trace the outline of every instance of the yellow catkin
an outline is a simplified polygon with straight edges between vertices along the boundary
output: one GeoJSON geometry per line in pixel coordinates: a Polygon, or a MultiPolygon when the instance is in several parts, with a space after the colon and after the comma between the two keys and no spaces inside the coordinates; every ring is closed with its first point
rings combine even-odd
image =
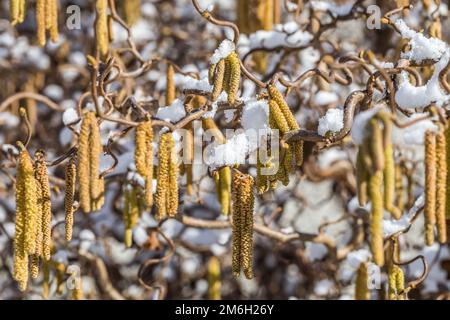
{"type": "Polygon", "coordinates": [[[369,122],[370,126],[371,139],[370,144],[370,153],[373,165],[375,170],[384,170],[385,160],[384,154],[383,135],[382,128],[379,122],[376,118],[372,118],[369,122]]]}
{"type": "Polygon", "coordinates": [[[51,225],[52,221],[51,204],[51,198],[47,167],[46,168],[44,153],[40,151],[36,153],[35,172],[35,177],[38,184],[40,192],[38,202],[39,213],[41,217],[42,233],[42,256],[45,260],[49,260],[51,255],[51,225]]]}
{"type": "Polygon", "coordinates": [[[95,26],[96,46],[99,53],[104,57],[108,52],[109,39],[108,32],[108,0],[96,0],[96,19],[95,26]]]}
{"type": "Polygon", "coordinates": [[[64,200],[65,216],[65,236],[67,241],[70,241],[72,239],[74,218],[74,207],[73,207],[75,191],[76,179],[76,166],[75,162],[73,158],[71,158],[68,163],[65,170],[65,196],[64,200]]]}
{"type": "Polygon", "coordinates": [[[404,275],[402,269],[396,265],[394,265],[390,268],[388,276],[388,296],[389,300],[403,300],[405,299],[403,291],[404,289],[404,275]]]}
{"type": "Polygon", "coordinates": [[[137,126],[135,136],[135,162],[137,171],[145,180],[145,202],[148,207],[151,207],[153,203],[153,135],[153,131],[151,121],[149,120],[141,123],[137,126]]]}
{"type": "Polygon", "coordinates": [[[9,1],[10,5],[10,19],[11,23],[13,26],[15,25],[23,22],[25,17],[25,0],[11,0],[9,1]]]}
{"type": "Polygon", "coordinates": [[[49,295],[50,287],[50,275],[49,262],[44,261],[42,267],[43,278],[42,287],[42,295],[43,299],[48,299],[49,295]]]}
{"type": "MultiPolygon", "coordinates": [[[[268,91],[270,99],[276,102],[288,125],[288,131],[299,130],[300,128],[294,116],[284,98],[275,85],[268,85],[268,91]]],[[[297,166],[301,166],[303,162],[303,141],[297,141],[292,144],[294,149],[293,154],[295,157],[295,162],[297,166]]],[[[283,129],[279,128],[282,134],[284,134],[283,129]]]]}
{"type": "Polygon", "coordinates": [[[360,147],[357,154],[356,163],[356,171],[357,191],[358,201],[360,206],[365,206],[368,201],[368,185],[369,173],[365,166],[364,161],[364,148],[360,147]]]}
{"type": "Polygon", "coordinates": [[[242,262],[241,259],[241,242],[243,225],[245,221],[243,221],[241,211],[241,203],[242,199],[240,198],[241,186],[242,182],[241,179],[242,173],[236,172],[233,176],[233,183],[232,198],[233,202],[232,221],[233,225],[232,226],[232,272],[234,277],[239,277],[240,275],[242,262]]]}
{"type": "Polygon", "coordinates": [[[273,99],[269,100],[269,117],[273,120],[271,121],[275,127],[272,129],[278,129],[282,135],[288,132],[289,131],[289,127],[288,123],[283,114],[277,102],[273,99]]]}
{"type": "Polygon", "coordinates": [[[447,173],[446,180],[446,187],[447,185],[446,192],[446,203],[445,208],[446,214],[446,219],[450,219],[450,127],[448,124],[444,131],[446,148],[446,162],[447,170],[446,168],[447,173]]]}
{"type": "Polygon", "coordinates": [[[395,204],[400,211],[403,212],[404,208],[405,197],[404,196],[403,175],[403,171],[401,166],[402,165],[398,164],[395,167],[395,191],[396,199],[395,204]]]}
{"type": "Polygon", "coordinates": [[[99,166],[100,156],[103,151],[98,123],[94,112],[88,112],[83,119],[79,138],[78,159],[78,173],[80,189],[80,205],[84,213],[87,213],[99,210],[104,200],[104,182],[99,173],[99,166]]]}
{"type": "Polygon", "coordinates": [[[171,133],[168,137],[168,141],[167,146],[170,158],[169,163],[169,172],[168,181],[169,179],[167,202],[167,212],[168,216],[172,218],[176,217],[178,210],[179,197],[178,190],[178,183],[179,167],[178,162],[177,155],[175,151],[175,142],[171,133]]]}
{"type": "Polygon", "coordinates": [[[231,171],[230,167],[224,167],[219,170],[219,188],[220,196],[219,196],[221,207],[221,211],[223,215],[228,215],[230,211],[231,189],[231,171]]]}
{"type": "Polygon", "coordinates": [[[48,3],[49,1],[49,11],[46,12],[47,17],[51,18],[50,19],[50,24],[49,28],[50,32],[50,38],[52,42],[58,42],[59,38],[58,23],[58,0],[47,0],[48,3]]]}
{"type": "Polygon", "coordinates": [[[167,106],[172,104],[175,99],[176,89],[174,81],[174,70],[173,65],[169,63],[167,66],[166,75],[166,104],[167,106]]]}
{"type": "Polygon", "coordinates": [[[233,177],[233,224],[232,247],[232,269],[234,277],[239,277],[241,268],[243,269],[245,277],[249,279],[253,278],[253,268],[252,264],[253,256],[253,221],[254,199],[253,189],[254,181],[251,176],[236,172],[233,177]]]}
{"type": "Polygon", "coordinates": [[[268,168],[270,167],[270,163],[263,164],[261,161],[259,152],[258,150],[257,159],[257,163],[256,167],[257,171],[256,184],[256,189],[258,194],[262,194],[268,191],[269,189],[269,182],[268,175],[263,175],[262,173],[262,169],[264,168],[268,168]]]}
{"type": "MultiPolygon", "coordinates": [[[[215,75],[216,73],[217,63],[212,63],[214,64],[211,64],[208,70],[208,83],[211,85],[213,85],[216,78],[215,75]]],[[[222,59],[224,62],[225,64],[225,60],[222,59]]]]}
{"type": "Polygon", "coordinates": [[[36,254],[34,254],[30,256],[30,271],[31,277],[32,279],[36,279],[38,277],[39,273],[39,256],[36,254]]]}
{"type": "Polygon", "coordinates": [[[238,56],[236,52],[231,52],[226,59],[229,61],[229,82],[227,90],[228,98],[228,102],[230,105],[234,105],[236,103],[237,95],[239,88],[241,74],[240,65],[240,61],[238,56]]]}
{"type": "Polygon", "coordinates": [[[90,159],[89,161],[90,155],[89,137],[90,133],[90,123],[93,118],[89,115],[92,113],[89,113],[84,116],[82,123],[79,137],[78,156],[78,171],[79,189],[80,204],[82,211],[86,213],[91,212],[90,187],[90,159]]]}
{"type": "Polygon", "coordinates": [[[124,14],[126,23],[130,26],[134,25],[139,19],[141,16],[141,0],[124,0],[122,1],[124,14]]]}
{"type": "Polygon", "coordinates": [[[186,174],[186,195],[193,195],[193,172],[194,150],[194,140],[193,133],[191,125],[186,132],[185,140],[185,144],[183,152],[183,157],[185,162],[184,166],[186,174]]]}
{"type": "Polygon", "coordinates": [[[71,288],[71,291],[70,296],[72,300],[84,300],[84,296],[82,284],[82,280],[83,279],[79,278],[78,282],[72,290],[71,288]]]}
{"type": "Polygon", "coordinates": [[[125,244],[128,248],[132,246],[132,232],[138,220],[140,214],[140,210],[138,197],[136,188],[132,186],[126,186],[124,192],[124,212],[123,216],[125,227],[125,244]]]}
{"type": "Polygon", "coordinates": [[[212,81],[213,86],[213,90],[211,94],[211,98],[213,102],[214,101],[217,100],[223,89],[223,85],[225,72],[225,59],[221,59],[217,64],[213,65],[210,69],[212,74],[213,82],[212,81]]]}
{"type": "Polygon", "coordinates": [[[223,81],[223,91],[225,91],[228,95],[229,90],[229,86],[230,82],[231,74],[230,59],[224,59],[225,61],[225,67],[223,81]]]}
{"type": "Polygon", "coordinates": [[[19,284],[20,290],[25,290],[28,282],[28,267],[29,255],[35,254],[36,244],[36,222],[38,214],[37,191],[37,186],[34,174],[34,170],[32,161],[28,153],[22,144],[18,144],[20,149],[16,180],[16,219],[14,245],[14,266],[13,277],[19,284]]]}
{"type": "Polygon", "coordinates": [[[253,190],[254,180],[250,175],[246,175],[244,180],[242,184],[242,193],[243,199],[242,203],[243,215],[242,220],[243,218],[242,236],[241,240],[242,242],[241,246],[242,254],[242,267],[245,275],[247,279],[252,279],[254,275],[253,272],[253,226],[254,222],[253,218],[254,204],[254,197],[253,190]]]}
{"type": "Polygon", "coordinates": [[[36,16],[37,30],[37,34],[38,44],[41,46],[45,46],[46,42],[46,0],[37,0],[36,3],[36,16]]]}
{"type": "Polygon", "coordinates": [[[91,119],[90,124],[90,134],[89,138],[90,152],[89,162],[90,166],[90,191],[91,205],[92,211],[96,211],[100,210],[103,204],[104,200],[104,180],[100,176],[100,158],[103,151],[103,147],[101,143],[101,138],[100,131],[97,120],[93,112],[89,115],[91,119]]]}
{"type": "Polygon", "coordinates": [[[161,135],[159,144],[158,153],[158,161],[157,184],[157,188],[156,192],[155,199],[157,210],[157,214],[156,218],[159,220],[166,218],[167,214],[167,200],[169,193],[169,186],[170,152],[167,147],[172,133],[166,133],[161,135]]]}
{"type": "Polygon", "coordinates": [[[435,135],[432,131],[428,130],[425,134],[425,206],[424,210],[425,214],[425,223],[426,245],[431,246],[434,242],[434,229],[436,222],[436,218],[435,214],[436,208],[436,142],[435,135]]]}
{"type": "Polygon", "coordinates": [[[382,226],[383,216],[384,212],[383,201],[383,196],[381,191],[382,185],[383,173],[381,170],[377,170],[370,178],[369,185],[369,191],[371,202],[371,210],[370,233],[370,245],[373,258],[375,263],[380,267],[384,265],[384,258],[382,226]]]}
{"type": "Polygon", "coordinates": [[[362,262],[359,266],[358,271],[357,269],[355,288],[355,300],[370,300],[370,292],[368,288],[368,273],[367,264],[366,262],[362,262]]]}
{"type": "Polygon", "coordinates": [[[438,239],[439,243],[444,244],[447,242],[447,229],[445,212],[446,208],[446,200],[447,186],[446,181],[447,177],[446,148],[446,144],[444,132],[441,129],[436,136],[436,163],[437,167],[436,172],[436,217],[437,231],[438,239]]]}
{"type": "Polygon", "coordinates": [[[221,298],[221,277],[220,262],[218,258],[214,256],[209,259],[207,266],[208,289],[208,299],[213,300],[220,300],[221,298]]]}

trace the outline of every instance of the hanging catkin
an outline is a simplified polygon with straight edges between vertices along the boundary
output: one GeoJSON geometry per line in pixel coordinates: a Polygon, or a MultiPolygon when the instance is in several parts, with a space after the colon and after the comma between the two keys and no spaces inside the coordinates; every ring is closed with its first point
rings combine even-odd
{"type": "Polygon", "coordinates": [[[46,0],[37,0],[36,3],[36,16],[37,30],[37,34],[38,44],[41,46],[45,46],[46,42],[46,9],[46,0]]]}
{"type": "Polygon", "coordinates": [[[96,16],[95,27],[96,47],[101,56],[105,56],[108,52],[109,41],[108,28],[108,0],[96,0],[96,16]]]}
{"type": "Polygon", "coordinates": [[[230,167],[224,167],[220,169],[219,170],[219,175],[218,173],[219,178],[218,183],[218,198],[221,205],[221,213],[224,215],[228,215],[230,211],[231,191],[231,171],[230,167]]]}
{"type": "Polygon", "coordinates": [[[209,259],[207,266],[208,289],[208,299],[211,300],[220,300],[221,298],[221,281],[220,262],[218,258],[214,256],[209,259]]]}
{"type": "Polygon", "coordinates": [[[16,217],[14,243],[14,266],[13,277],[19,283],[19,287],[22,291],[26,289],[28,278],[28,266],[29,256],[35,253],[36,227],[36,222],[38,214],[37,189],[37,184],[34,175],[34,170],[32,161],[25,147],[21,143],[17,143],[20,150],[18,164],[16,179],[16,217]]]}
{"type": "Polygon", "coordinates": [[[15,25],[23,22],[25,17],[25,0],[11,0],[9,1],[10,5],[10,19],[11,23],[13,26],[15,25]]]}
{"type": "MultiPolygon", "coordinates": [[[[274,101],[278,106],[288,125],[288,131],[299,130],[300,128],[294,116],[285,100],[282,95],[278,90],[275,85],[269,85],[268,88],[269,98],[269,102],[274,101]]],[[[303,141],[296,141],[291,144],[293,147],[293,155],[295,162],[297,166],[301,166],[303,162],[303,141]]],[[[275,121],[279,126],[280,120],[280,114],[274,114],[275,121]]],[[[279,127],[278,129],[284,134],[284,128],[279,127]]],[[[270,110],[274,109],[270,106],[270,110]]]]}
{"type": "Polygon", "coordinates": [[[158,152],[158,158],[159,162],[158,164],[157,187],[156,196],[157,218],[159,220],[166,218],[167,216],[172,217],[176,216],[178,209],[178,185],[177,181],[179,168],[175,157],[174,144],[172,133],[165,133],[161,135],[158,152]]]}
{"type": "MultiPolygon", "coordinates": [[[[51,223],[52,221],[50,188],[47,168],[45,162],[45,156],[43,151],[37,151],[35,158],[35,176],[39,191],[38,196],[38,217],[37,221],[41,220],[42,236],[42,253],[36,250],[36,254],[41,254],[42,258],[46,260],[50,260],[51,252],[51,223]]],[[[36,249],[41,246],[36,245],[36,249]]]]}
{"type": "Polygon", "coordinates": [[[221,59],[218,63],[211,66],[209,71],[211,75],[210,77],[212,78],[211,83],[213,86],[213,90],[211,94],[211,100],[214,101],[219,97],[223,89],[224,78],[225,72],[225,59],[221,59]]]}
{"type": "Polygon", "coordinates": [[[364,153],[364,148],[359,147],[356,160],[356,171],[357,191],[358,201],[360,206],[365,206],[368,201],[368,190],[369,172],[366,167],[364,161],[365,154],[364,153]]]}
{"type": "Polygon", "coordinates": [[[138,220],[140,213],[140,209],[138,197],[136,188],[130,185],[124,186],[124,207],[123,216],[125,228],[125,244],[128,248],[132,246],[132,232],[138,220]]]}
{"type": "Polygon", "coordinates": [[[234,105],[236,101],[237,97],[237,93],[239,89],[240,79],[241,74],[240,65],[240,61],[238,56],[236,52],[231,52],[226,59],[228,60],[229,64],[230,71],[229,72],[229,83],[227,87],[228,101],[229,105],[234,105]]]}
{"type": "Polygon", "coordinates": [[[444,244],[447,242],[447,229],[445,212],[446,208],[446,196],[447,190],[446,178],[447,180],[446,145],[445,136],[442,127],[436,135],[436,163],[437,167],[436,172],[436,217],[437,231],[438,239],[439,243],[444,244]]]}
{"type": "Polygon", "coordinates": [[[425,206],[424,210],[425,214],[425,224],[426,244],[430,247],[434,242],[434,229],[436,222],[435,209],[436,211],[436,140],[435,135],[431,130],[427,130],[425,134],[425,206]]]}
{"type": "Polygon", "coordinates": [[[239,277],[241,268],[242,268],[247,279],[253,278],[253,269],[252,265],[253,253],[253,219],[254,201],[253,186],[254,182],[251,176],[236,171],[233,176],[233,222],[232,245],[232,269],[234,277],[239,277]]]}
{"type": "Polygon", "coordinates": [[[172,104],[175,99],[176,91],[176,89],[174,81],[174,68],[172,64],[168,62],[167,66],[166,75],[166,105],[168,106],[172,104]]]}
{"type": "Polygon", "coordinates": [[[446,169],[447,173],[446,180],[446,198],[445,213],[446,219],[450,219],[450,126],[447,124],[444,131],[446,148],[446,164],[447,168],[446,169]]]}
{"type": "Polygon", "coordinates": [[[394,151],[392,141],[392,121],[389,113],[385,112],[379,112],[377,115],[381,120],[383,124],[383,136],[384,158],[384,173],[383,171],[384,179],[384,205],[386,210],[391,214],[394,219],[400,219],[402,213],[395,205],[395,182],[396,184],[395,176],[395,172],[394,151]]]}
{"type": "Polygon", "coordinates": [[[368,274],[367,263],[365,262],[361,262],[357,271],[356,277],[355,290],[355,299],[358,300],[370,300],[370,293],[368,287],[368,274]]]}
{"type": "Polygon", "coordinates": [[[399,266],[395,265],[389,270],[388,279],[388,296],[389,300],[404,300],[405,298],[403,291],[404,291],[404,275],[402,270],[399,266]]]}
{"type": "Polygon", "coordinates": [[[144,178],[145,182],[145,202],[148,207],[151,207],[153,203],[153,131],[152,127],[151,120],[140,123],[137,127],[135,133],[135,159],[136,169],[139,174],[144,178]]]}
{"type": "Polygon", "coordinates": [[[101,140],[100,133],[96,117],[94,112],[88,112],[84,117],[81,125],[81,129],[79,138],[78,159],[78,173],[80,188],[80,201],[81,209],[86,213],[99,210],[103,204],[104,198],[104,182],[99,173],[99,165],[100,157],[103,148],[101,144],[101,140]]]}
{"type": "Polygon", "coordinates": [[[73,232],[74,212],[74,206],[73,208],[75,191],[76,177],[76,164],[73,158],[71,158],[68,163],[65,170],[65,196],[64,200],[65,216],[65,236],[67,241],[71,241],[73,232]]]}

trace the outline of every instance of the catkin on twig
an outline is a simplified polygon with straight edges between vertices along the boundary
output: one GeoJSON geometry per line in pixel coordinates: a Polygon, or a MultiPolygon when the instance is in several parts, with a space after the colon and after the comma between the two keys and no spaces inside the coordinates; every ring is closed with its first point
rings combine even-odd
{"type": "Polygon", "coordinates": [[[218,258],[214,256],[209,259],[207,266],[208,282],[208,299],[213,300],[220,300],[221,298],[221,281],[220,262],[218,258]]]}
{"type": "Polygon", "coordinates": [[[236,101],[237,97],[237,93],[239,89],[240,79],[241,74],[240,65],[240,61],[238,56],[236,52],[233,52],[226,58],[229,62],[229,66],[230,70],[229,77],[229,84],[227,88],[228,100],[229,105],[234,105],[236,101]]]}
{"type": "Polygon", "coordinates": [[[174,142],[172,133],[165,133],[161,135],[158,152],[158,159],[159,161],[158,166],[157,185],[156,196],[157,218],[159,220],[166,218],[167,214],[170,217],[175,217],[178,210],[178,185],[177,181],[178,177],[178,165],[174,150],[174,142]]]}
{"type": "Polygon", "coordinates": [[[109,41],[108,30],[108,0],[96,0],[96,16],[95,27],[96,47],[101,56],[105,56],[108,52],[109,41]]]}
{"type": "Polygon", "coordinates": [[[45,46],[46,42],[46,9],[46,0],[37,0],[36,3],[36,14],[37,32],[38,44],[41,46],[45,46]]]}
{"type": "Polygon", "coordinates": [[[99,210],[103,204],[104,198],[104,180],[100,177],[99,166],[100,156],[103,151],[98,123],[94,112],[88,112],[84,117],[81,125],[81,129],[79,137],[78,160],[78,173],[80,188],[80,205],[83,212],[87,213],[99,210]]]}
{"type": "Polygon", "coordinates": [[[137,126],[135,134],[135,159],[136,169],[139,174],[144,178],[145,182],[145,202],[148,207],[151,207],[153,203],[153,131],[152,127],[151,120],[149,120],[141,123],[137,126]]]}
{"type": "Polygon", "coordinates": [[[25,0],[11,0],[9,1],[10,5],[10,19],[11,23],[13,26],[20,23],[23,23],[25,16],[25,0]]]}
{"type": "Polygon", "coordinates": [[[68,163],[65,170],[65,196],[64,200],[65,216],[65,236],[67,241],[70,241],[72,239],[74,216],[74,208],[73,206],[74,202],[76,179],[76,164],[73,158],[71,158],[68,163]]]}
{"type": "Polygon", "coordinates": [[[390,268],[388,278],[388,296],[389,300],[404,300],[405,298],[403,291],[404,291],[404,275],[402,270],[399,266],[395,265],[394,265],[390,268]]]}
{"type": "Polygon", "coordinates": [[[35,176],[39,191],[38,196],[38,217],[37,221],[41,220],[42,234],[42,254],[36,250],[36,254],[41,254],[42,258],[46,260],[50,260],[51,250],[51,224],[52,220],[50,187],[49,182],[47,168],[45,162],[45,157],[43,151],[39,151],[36,153],[35,170],[35,176]]]}
{"type": "Polygon", "coordinates": [[[13,277],[19,283],[19,287],[22,291],[26,289],[28,278],[28,264],[30,255],[35,254],[36,238],[36,222],[38,216],[37,185],[34,174],[33,162],[24,146],[20,143],[17,144],[20,150],[18,164],[16,179],[16,217],[14,243],[14,266],[13,277]]]}
{"type": "Polygon", "coordinates": [[[355,290],[355,299],[358,300],[370,300],[370,292],[368,288],[368,274],[367,263],[365,262],[361,262],[357,271],[356,277],[355,290]]]}
{"type": "Polygon", "coordinates": [[[223,89],[224,78],[225,72],[225,59],[221,59],[218,63],[211,66],[210,69],[211,76],[213,80],[212,79],[213,90],[211,94],[211,100],[214,101],[219,97],[223,89]]]}
{"type": "Polygon", "coordinates": [[[370,178],[369,187],[369,191],[371,202],[371,211],[370,234],[370,245],[373,258],[375,263],[380,267],[384,265],[384,258],[382,226],[383,214],[384,214],[383,199],[382,193],[380,192],[382,185],[383,172],[381,170],[377,170],[370,178]]]}
{"type": "Polygon", "coordinates": [[[435,134],[431,130],[427,130],[425,134],[425,206],[424,210],[425,214],[425,222],[426,244],[430,247],[434,242],[434,229],[436,222],[436,218],[435,214],[436,208],[436,141],[435,134]]]}
{"type": "Polygon", "coordinates": [[[438,239],[439,243],[444,244],[447,242],[447,235],[446,214],[445,209],[446,211],[447,175],[447,170],[446,141],[444,133],[442,129],[436,135],[436,180],[436,217],[437,231],[438,239]]]}
{"type": "Polygon", "coordinates": [[[124,186],[124,210],[123,216],[125,227],[125,244],[128,248],[132,246],[132,232],[138,220],[141,210],[139,204],[138,195],[137,191],[135,187],[130,185],[124,186]]]}
{"type": "Polygon", "coordinates": [[[168,106],[172,104],[175,99],[176,91],[176,89],[174,81],[174,69],[172,64],[168,62],[167,66],[166,75],[166,105],[168,106]]]}
{"type": "Polygon", "coordinates": [[[234,277],[239,277],[241,268],[243,269],[245,276],[249,279],[253,278],[253,268],[252,264],[253,256],[253,222],[254,198],[253,189],[254,181],[251,176],[235,171],[233,178],[233,224],[232,247],[232,269],[234,277]]]}

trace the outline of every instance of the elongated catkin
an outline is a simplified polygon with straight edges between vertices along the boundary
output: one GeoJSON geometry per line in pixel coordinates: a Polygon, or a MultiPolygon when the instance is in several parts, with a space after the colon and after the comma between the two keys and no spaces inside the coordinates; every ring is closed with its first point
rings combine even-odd
{"type": "Polygon", "coordinates": [[[213,90],[211,94],[211,97],[212,101],[216,101],[219,96],[222,93],[224,80],[225,70],[225,60],[221,59],[218,63],[210,67],[211,71],[213,80],[212,82],[213,86],[213,90]]]}
{"type": "Polygon", "coordinates": [[[373,258],[375,263],[380,267],[384,265],[384,258],[382,226],[383,214],[384,214],[383,199],[382,193],[380,191],[382,187],[382,183],[383,173],[381,170],[378,170],[370,177],[369,188],[370,197],[371,201],[371,210],[370,233],[370,245],[373,258]]]}
{"type": "Polygon", "coordinates": [[[404,292],[403,294],[404,286],[404,275],[402,270],[399,266],[395,265],[390,268],[388,276],[388,294],[389,300],[404,300],[404,292]]]}
{"type": "Polygon", "coordinates": [[[137,191],[135,187],[130,185],[126,185],[124,189],[124,210],[123,216],[125,228],[125,244],[128,248],[132,246],[132,232],[138,220],[140,214],[139,199],[138,201],[137,191]]]}
{"type": "Polygon", "coordinates": [[[434,242],[434,229],[436,222],[436,218],[435,214],[436,208],[436,140],[435,135],[432,131],[428,130],[425,134],[425,206],[424,210],[425,214],[425,222],[426,244],[430,247],[434,242]]]}
{"type": "Polygon", "coordinates": [[[242,268],[247,279],[253,278],[253,221],[254,199],[253,189],[254,181],[250,175],[246,175],[236,171],[233,176],[233,223],[232,246],[232,269],[234,277],[239,277],[241,269],[242,268]]]}
{"type": "Polygon", "coordinates": [[[355,290],[355,299],[358,300],[370,300],[370,293],[368,289],[368,274],[367,263],[365,262],[361,262],[357,271],[356,277],[355,290]]]}
{"type": "Polygon", "coordinates": [[[141,123],[137,126],[135,134],[135,159],[136,169],[139,174],[144,178],[145,182],[145,202],[148,207],[151,207],[153,203],[153,132],[152,125],[150,120],[141,123]]]}
{"type": "Polygon", "coordinates": [[[35,179],[34,172],[33,163],[27,151],[23,145],[18,142],[18,146],[20,150],[18,164],[16,179],[16,217],[14,243],[14,266],[13,277],[19,283],[19,287],[22,291],[26,289],[29,274],[28,269],[29,256],[35,254],[36,244],[36,226],[38,214],[37,184],[35,179]]]}
{"type": "Polygon", "coordinates": [[[207,266],[208,284],[208,299],[213,300],[220,300],[221,298],[221,281],[220,262],[218,258],[214,256],[209,259],[207,266]]]}
{"type": "Polygon", "coordinates": [[[436,134],[436,217],[437,231],[438,239],[439,243],[444,244],[447,242],[447,236],[446,213],[445,214],[446,207],[446,200],[447,186],[446,179],[447,181],[446,145],[446,141],[444,133],[442,129],[436,134]]]}
{"type": "Polygon", "coordinates": [[[45,46],[46,42],[46,9],[46,0],[37,0],[36,3],[36,16],[37,30],[37,34],[38,44],[41,46],[45,46]]]}
{"type": "Polygon", "coordinates": [[[238,56],[236,52],[233,52],[226,58],[229,62],[229,69],[230,67],[229,76],[229,83],[227,87],[228,101],[229,105],[234,105],[236,101],[239,88],[241,72],[240,67],[240,61],[238,56]]]}
{"type": "Polygon", "coordinates": [[[73,208],[75,192],[76,184],[76,164],[73,158],[71,158],[68,163],[65,170],[65,196],[64,200],[65,216],[65,236],[67,241],[71,241],[73,232],[74,212],[74,208],[73,208]]]}
{"type": "Polygon", "coordinates": [[[104,198],[104,180],[100,177],[99,166],[100,156],[103,151],[98,123],[94,112],[88,112],[83,118],[79,137],[78,160],[78,173],[80,189],[80,205],[83,212],[87,213],[99,210],[103,204],[104,198]]]}
{"type": "Polygon", "coordinates": [[[174,69],[172,64],[168,62],[167,66],[166,75],[166,105],[168,106],[172,104],[175,99],[176,91],[176,89],[174,81],[174,69]]]}
{"type": "Polygon", "coordinates": [[[108,0],[96,0],[96,15],[95,28],[96,46],[99,53],[104,57],[108,52],[109,41],[108,30],[108,0]]]}
{"type": "Polygon", "coordinates": [[[46,260],[50,260],[51,252],[51,226],[52,222],[51,203],[51,198],[49,181],[47,168],[45,164],[45,156],[43,151],[37,151],[35,158],[35,176],[39,191],[38,206],[38,214],[41,221],[42,233],[42,257],[46,260]]]}
{"type": "Polygon", "coordinates": [[[158,167],[157,186],[156,195],[157,219],[160,220],[166,218],[167,216],[172,217],[176,216],[178,209],[178,185],[177,181],[178,177],[178,165],[174,150],[174,142],[172,133],[165,133],[161,135],[158,152],[158,161],[159,159],[158,167]]]}

